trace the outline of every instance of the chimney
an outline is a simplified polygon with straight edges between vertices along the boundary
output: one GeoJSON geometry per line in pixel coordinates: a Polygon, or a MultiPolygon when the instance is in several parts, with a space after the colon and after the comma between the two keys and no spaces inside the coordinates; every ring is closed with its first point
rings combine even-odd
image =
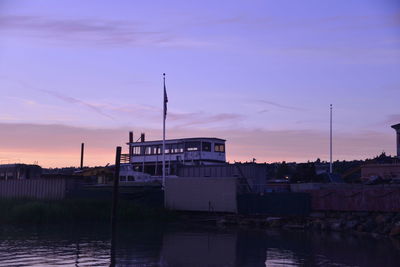
{"type": "Polygon", "coordinates": [[[141,133],[141,137],[140,140],[141,138],[141,142],[145,142],[145,133],[141,133]]]}
{"type": "Polygon", "coordinates": [[[400,158],[400,122],[399,124],[393,125],[391,127],[396,130],[396,139],[397,153],[397,157],[400,158]]]}
{"type": "Polygon", "coordinates": [[[131,130],[129,133],[129,143],[133,143],[133,133],[131,130]]]}

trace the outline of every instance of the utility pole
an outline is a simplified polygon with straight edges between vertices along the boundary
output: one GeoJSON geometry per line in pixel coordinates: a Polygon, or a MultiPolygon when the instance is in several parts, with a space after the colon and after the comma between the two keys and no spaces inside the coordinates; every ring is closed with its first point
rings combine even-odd
{"type": "Polygon", "coordinates": [[[81,146],[81,152],[80,167],[81,171],[83,169],[83,165],[84,151],[84,143],[82,143],[81,146]]]}
{"type": "Polygon", "coordinates": [[[113,195],[112,193],[113,198],[112,201],[111,222],[111,261],[110,266],[115,266],[115,255],[116,233],[117,214],[118,202],[118,196],[119,182],[120,164],[121,152],[121,148],[119,145],[116,149],[115,169],[114,174],[113,195]]]}

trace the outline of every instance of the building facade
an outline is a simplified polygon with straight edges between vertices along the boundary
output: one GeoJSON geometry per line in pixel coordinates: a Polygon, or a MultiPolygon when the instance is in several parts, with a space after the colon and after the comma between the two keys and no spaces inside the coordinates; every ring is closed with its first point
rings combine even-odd
{"type": "Polygon", "coordinates": [[[37,165],[19,164],[3,164],[1,165],[0,166],[0,180],[21,179],[36,179],[41,178],[42,173],[42,169],[41,167],[37,165]]]}
{"type": "Polygon", "coordinates": [[[396,141],[397,153],[397,157],[400,158],[400,123],[398,124],[393,125],[391,126],[394,130],[395,128],[396,134],[396,141]]]}

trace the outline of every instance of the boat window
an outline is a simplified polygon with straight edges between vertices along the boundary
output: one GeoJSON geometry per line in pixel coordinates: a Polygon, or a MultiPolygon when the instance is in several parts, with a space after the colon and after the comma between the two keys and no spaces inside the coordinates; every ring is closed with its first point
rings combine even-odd
{"type": "Polygon", "coordinates": [[[183,153],[184,149],[184,145],[185,144],[181,143],[177,145],[177,153],[183,153]]]}
{"type": "Polygon", "coordinates": [[[145,149],[145,154],[148,155],[152,154],[152,147],[150,146],[146,146],[145,149]]]}
{"type": "Polygon", "coordinates": [[[134,176],[128,176],[128,179],[126,180],[130,181],[134,181],[134,179],[135,181],[134,176]]]}
{"type": "Polygon", "coordinates": [[[133,149],[133,155],[140,155],[141,154],[141,150],[139,146],[134,146],[133,149]]]}
{"type": "Polygon", "coordinates": [[[169,154],[170,152],[170,145],[165,145],[165,154],[169,154]]]}
{"type": "Polygon", "coordinates": [[[171,147],[171,153],[182,153],[183,151],[183,144],[172,144],[171,147]]]}
{"type": "Polygon", "coordinates": [[[211,143],[209,142],[202,142],[202,151],[210,152],[211,150],[211,143]]]}
{"type": "Polygon", "coordinates": [[[176,152],[177,148],[177,144],[171,144],[170,147],[171,153],[177,153],[177,150],[176,152]]]}
{"type": "Polygon", "coordinates": [[[158,146],[152,146],[152,151],[151,151],[153,155],[157,154],[158,148],[158,146]]]}
{"type": "Polygon", "coordinates": [[[225,152],[225,146],[224,144],[220,144],[216,143],[214,146],[214,151],[217,152],[225,152]]]}
{"type": "Polygon", "coordinates": [[[200,148],[200,142],[198,141],[195,141],[191,142],[187,142],[185,143],[186,151],[198,151],[200,148]]]}

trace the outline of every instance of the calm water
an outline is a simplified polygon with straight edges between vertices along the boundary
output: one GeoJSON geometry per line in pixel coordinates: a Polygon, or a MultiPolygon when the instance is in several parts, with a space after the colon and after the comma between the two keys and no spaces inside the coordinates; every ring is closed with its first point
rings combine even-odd
{"type": "MultiPolygon", "coordinates": [[[[116,250],[116,260],[117,266],[252,266],[400,266],[400,243],[386,239],[376,239],[369,237],[361,237],[350,235],[311,233],[292,231],[263,231],[228,229],[224,230],[177,226],[143,225],[120,225],[116,250]]],[[[110,266],[110,252],[109,229],[107,225],[81,225],[79,226],[52,226],[35,228],[2,226],[0,234],[0,266],[110,266]]]]}

